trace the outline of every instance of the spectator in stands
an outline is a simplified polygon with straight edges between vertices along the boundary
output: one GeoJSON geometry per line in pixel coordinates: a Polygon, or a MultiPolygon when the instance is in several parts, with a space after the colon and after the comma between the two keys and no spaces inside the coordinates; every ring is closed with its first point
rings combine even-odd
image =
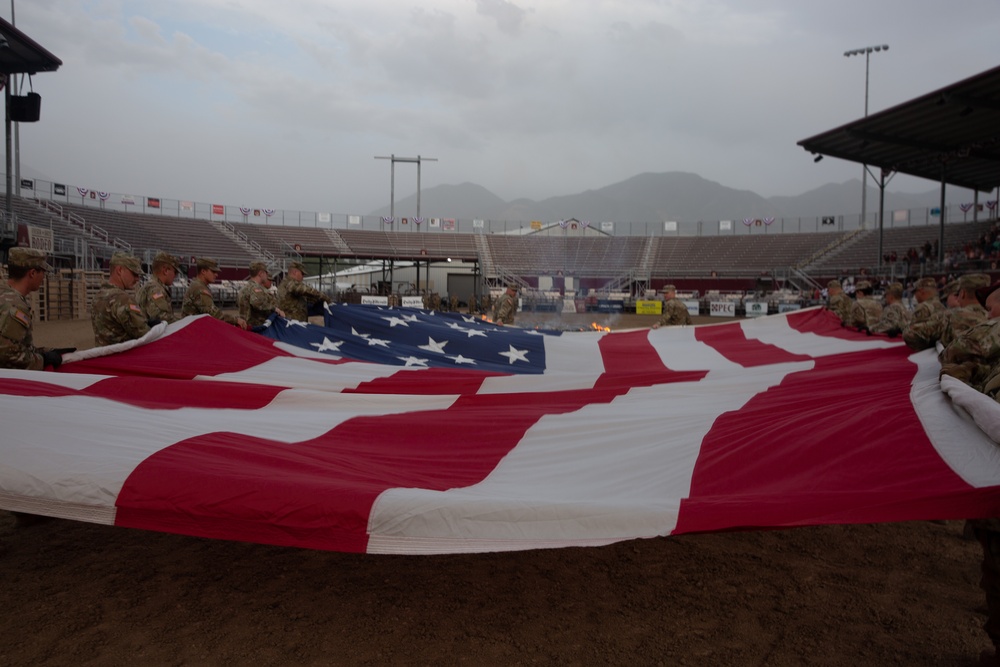
{"type": "Polygon", "coordinates": [[[157,322],[164,321],[170,323],[177,321],[179,317],[174,313],[171,296],[171,287],[175,279],[180,266],[180,259],[164,252],[158,252],[154,257],[151,267],[151,274],[149,278],[138,290],[136,296],[136,301],[142,310],[144,315],[151,326],[157,322]]]}
{"type": "Polygon", "coordinates": [[[278,295],[278,306],[285,314],[286,318],[301,321],[308,321],[309,306],[321,303],[327,303],[331,301],[328,296],[302,282],[306,274],[304,265],[297,261],[293,261],[289,266],[286,275],[279,286],[278,295]]]}
{"type": "Polygon", "coordinates": [[[911,318],[911,312],[903,305],[903,285],[898,282],[893,282],[886,288],[885,299],[886,304],[879,320],[870,330],[874,333],[888,333],[892,338],[900,335],[909,325],[911,318]]]}
{"type": "Polygon", "coordinates": [[[47,263],[45,254],[36,249],[15,247],[10,249],[7,263],[8,277],[6,283],[0,286],[0,368],[42,370],[48,367],[56,369],[62,364],[62,354],[69,352],[72,348],[55,349],[35,347],[33,343],[33,313],[27,297],[39,289],[44,281],[46,273],[53,268],[47,263]]]}
{"type": "Polygon", "coordinates": [[[246,320],[221,311],[215,304],[209,285],[215,281],[220,273],[218,264],[213,258],[196,258],[197,277],[191,281],[183,299],[182,308],[182,316],[208,314],[215,318],[243,329],[247,328],[246,320]]]}
{"type": "Polygon", "coordinates": [[[869,280],[860,280],[855,286],[856,299],[852,307],[848,324],[862,330],[869,330],[881,319],[882,305],[872,297],[873,288],[869,280]]]}
{"type": "Polygon", "coordinates": [[[840,281],[836,280],[830,280],[827,285],[827,290],[829,297],[827,309],[836,314],[844,325],[848,322],[852,305],[852,301],[848,295],[844,293],[840,281]]]}
{"type": "Polygon", "coordinates": [[[692,321],[686,305],[676,297],[676,286],[669,284],[662,288],[664,301],[663,303],[661,319],[652,328],[657,329],[663,326],[686,325],[691,325],[692,321]]]}
{"type": "Polygon", "coordinates": [[[250,272],[247,282],[238,295],[238,303],[240,316],[245,319],[249,327],[253,328],[262,325],[272,313],[276,312],[283,317],[285,312],[277,308],[277,300],[270,290],[271,281],[267,267],[263,262],[252,262],[249,268],[250,272]]]}
{"type": "Polygon", "coordinates": [[[143,274],[139,260],[132,255],[122,252],[115,252],[111,259],[108,279],[102,285],[91,305],[92,325],[97,346],[110,345],[140,338],[148,332],[150,327],[141,308],[133,298],[130,292],[143,274]]]}
{"type": "Polygon", "coordinates": [[[955,305],[937,312],[928,320],[918,323],[913,323],[904,333],[904,340],[911,349],[920,350],[934,347],[939,340],[946,348],[962,333],[989,319],[989,314],[977,296],[979,290],[989,285],[989,278],[986,274],[976,273],[963,275],[958,281],[958,287],[955,305]]]}
{"type": "Polygon", "coordinates": [[[492,321],[498,325],[513,325],[515,320],[515,316],[518,306],[518,285],[514,284],[508,284],[506,290],[498,299],[494,307],[492,321]]]}

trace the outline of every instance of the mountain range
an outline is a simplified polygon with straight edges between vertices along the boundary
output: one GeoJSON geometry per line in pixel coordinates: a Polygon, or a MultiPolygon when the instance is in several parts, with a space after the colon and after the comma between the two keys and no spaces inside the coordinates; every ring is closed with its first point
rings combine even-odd
{"type": "MultiPolygon", "coordinates": [[[[837,184],[831,183],[796,196],[777,196],[766,198],[748,190],[737,190],[686,172],[644,173],[598,189],[540,200],[520,199],[505,201],[482,186],[471,183],[435,186],[420,192],[420,215],[424,217],[523,221],[532,220],[552,221],[573,218],[589,221],[625,221],[634,222],[719,220],[771,216],[778,218],[859,215],[861,210],[861,181],[856,179],[837,184]]],[[[936,187],[923,193],[885,192],[885,210],[916,209],[939,206],[940,190],[936,187]]],[[[417,198],[415,194],[394,203],[397,217],[414,216],[417,212],[417,198]]],[[[949,186],[946,200],[949,205],[973,202],[973,192],[949,186]]],[[[868,182],[867,209],[869,217],[878,211],[879,189],[868,182]]],[[[378,216],[390,216],[390,207],[386,206],[371,213],[378,216]]],[[[980,203],[991,197],[980,193],[980,203]]]]}

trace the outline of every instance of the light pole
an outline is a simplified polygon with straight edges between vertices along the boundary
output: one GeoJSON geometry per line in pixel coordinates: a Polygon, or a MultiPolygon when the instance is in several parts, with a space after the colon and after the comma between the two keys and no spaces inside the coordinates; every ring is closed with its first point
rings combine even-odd
{"type": "MultiPolygon", "coordinates": [[[[845,57],[865,55],[866,63],[865,88],[865,99],[864,114],[866,118],[868,114],[869,88],[869,63],[871,52],[887,51],[890,47],[886,44],[869,46],[844,52],[845,57]]],[[[867,164],[863,164],[863,179],[861,221],[862,228],[864,226],[866,218],[867,173],[867,164]]]]}

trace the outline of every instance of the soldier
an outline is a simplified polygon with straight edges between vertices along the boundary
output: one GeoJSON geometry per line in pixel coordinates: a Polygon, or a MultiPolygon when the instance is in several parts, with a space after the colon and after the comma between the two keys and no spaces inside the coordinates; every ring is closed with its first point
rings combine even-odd
{"type": "Polygon", "coordinates": [[[151,276],[137,291],[136,300],[148,322],[164,321],[170,323],[177,321],[179,317],[174,314],[171,297],[171,287],[175,279],[180,266],[179,259],[165,252],[159,252],[154,257],[151,268],[151,276]]]}
{"type": "Polygon", "coordinates": [[[69,352],[72,348],[53,349],[34,347],[32,334],[33,314],[27,298],[29,294],[39,289],[44,281],[46,272],[52,270],[43,253],[37,249],[15,247],[9,250],[8,263],[8,277],[6,284],[0,285],[0,368],[39,370],[49,367],[56,369],[62,364],[62,354],[69,352]]]}
{"type": "Polygon", "coordinates": [[[653,325],[652,329],[657,329],[662,326],[687,325],[692,325],[692,320],[685,304],[676,298],[676,286],[669,284],[662,287],[664,300],[662,313],[660,321],[653,325]]]}
{"type": "Polygon", "coordinates": [[[296,260],[290,264],[285,277],[279,286],[278,293],[278,306],[285,314],[288,319],[303,321],[308,321],[308,307],[317,303],[329,303],[331,298],[302,282],[305,275],[305,266],[296,260]]]}
{"type": "Polygon", "coordinates": [[[246,320],[223,312],[215,305],[209,286],[218,278],[219,270],[217,262],[210,258],[197,258],[196,265],[198,273],[196,278],[192,280],[184,296],[182,307],[182,316],[206,314],[243,329],[247,328],[246,320]]]}
{"type": "Polygon", "coordinates": [[[276,299],[270,290],[271,280],[266,264],[262,262],[252,262],[249,267],[250,271],[247,282],[238,295],[238,301],[240,316],[247,321],[248,327],[252,328],[262,325],[274,311],[280,315],[285,316],[282,310],[276,308],[276,299]]]}
{"type": "Polygon", "coordinates": [[[828,295],[828,302],[827,309],[836,314],[840,319],[843,324],[846,324],[850,316],[850,312],[852,304],[850,297],[844,293],[841,283],[837,280],[830,280],[827,285],[828,295]]]}
{"type": "Polygon", "coordinates": [[[879,320],[870,330],[874,333],[888,333],[892,337],[897,336],[907,328],[911,319],[911,314],[902,303],[903,295],[903,285],[898,282],[893,282],[888,287],[885,294],[886,305],[879,320]]]}
{"type": "Polygon", "coordinates": [[[453,294],[449,298],[449,308],[451,312],[458,312],[459,306],[459,300],[457,296],[453,294]]]}
{"type": "Polygon", "coordinates": [[[500,325],[513,325],[515,320],[515,316],[518,306],[518,297],[517,299],[518,287],[516,284],[508,284],[505,292],[500,296],[495,305],[492,319],[495,324],[500,325]]]}
{"type": "Polygon", "coordinates": [[[938,285],[934,278],[929,277],[919,279],[915,285],[914,297],[918,305],[914,308],[911,324],[918,324],[930,320],[933,315],[946,309],[938,297],[938,285]]]}
{"type": "Polygon", "coordinates": [[[856,300],[852,307],[847,324],[863,330],[869,330],[881,319],[882,305],[872,297],[873,291],[871,283],[865,279],[855,285],[856,300]]]}
{"type": "Polygon", "coordinates": [[[995,398],[1000,386],[1000,375],[996,372],[1000,364],[1000,288],[999,282],[977,290],[977,297],[987,316],[994,315],[994,319],[985,319],[961,332],[945,347],[940,356],[942,367],[941,374],[954,377],[995,398]]]}
{"type": "Polygon", "coordinates": [[[91,305],[93,329],[97,346],[105,346],[139,338],[149,332],[149,326],[141,309],[128,291],[134,287],[142,273],[139,261],[135,256],[121,252],[115,252],[111,259],[109,277],[102,285],[91,305]]]}
{"type": "Polygon", "coordinates": [[[949,345],[959,334],[988,319],[989,315],[978,297],[978,290],[989,286],[989,278],[986,274],[976,273],[962,275],[957,282],[958,288],[954,306],[941,310],[924,322],[911,324],[904,332],[904,340],[911,349],[918,350],[932,348],[940,340],[943,346],[949,345]]]}

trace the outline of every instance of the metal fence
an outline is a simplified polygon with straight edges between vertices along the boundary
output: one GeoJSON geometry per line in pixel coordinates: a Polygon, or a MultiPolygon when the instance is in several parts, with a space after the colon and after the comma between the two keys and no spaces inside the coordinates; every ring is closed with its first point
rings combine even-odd
{"type": "MultiPolygon", "coordinates": [[[[286,210],[201,202],[99,191],[79,186],[36,179],[21,179],[19,190],[21,196],[110,210],[156,215],[252,224],[344,229],[386,230],[428,234],[469,233],[522,234],[535,232],[560,233],[572,225],[591,228],[613,236],[709,236],[838,232],[878,228],[878,213],[871,213],[862,220],[860,214],[786,218],[754,217],[722,220],[674,221],[589,221],[585,220],[527,221],[425,217],[398,215],[392,221],[378,216],[344,213],[286,210]]],[[[947,205],[945,212],[945,223],[971,222],[997,217],[996,198],[974,206],[973,201],[947,205]]],[[[940,224],[940,211],[935,207],[886,212],[884,228],[928,226],[940,224]]]]}

